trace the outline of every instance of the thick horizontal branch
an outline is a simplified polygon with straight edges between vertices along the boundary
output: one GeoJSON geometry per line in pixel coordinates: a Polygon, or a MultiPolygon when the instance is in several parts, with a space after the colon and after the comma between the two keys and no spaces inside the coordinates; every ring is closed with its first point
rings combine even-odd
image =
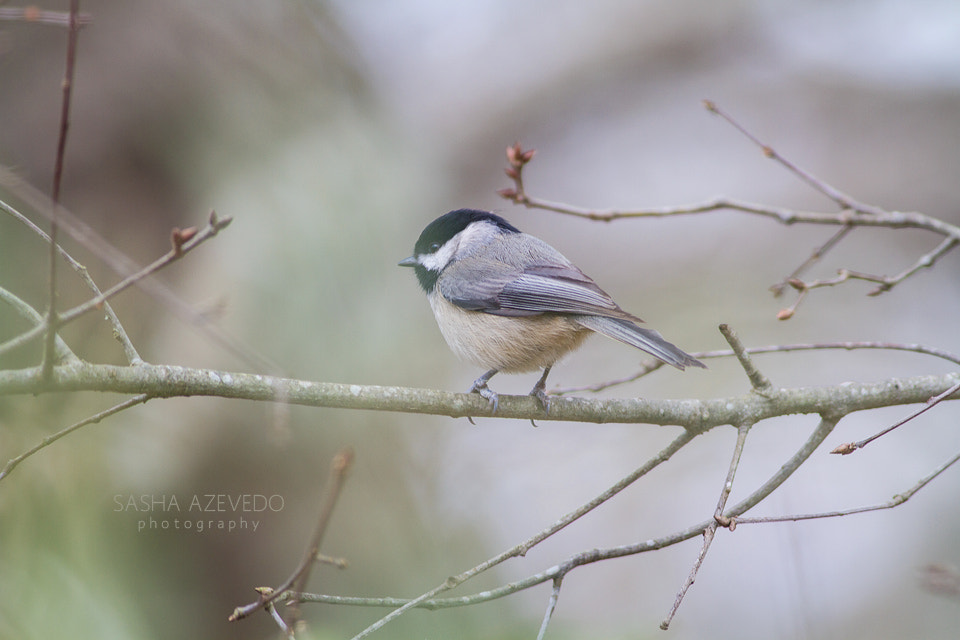
{"type": "MultiPolygon", "coordinates": [[[[162,397],[206,396],[280,402],[311,406],[403,412],[461,417],[492,416],[489,403],[478,395],[412,388],[308,381],[253,374],[159,365],[118,366],[78,362],[55,367],[50,378],[44,381],[39,367],[0,372],[0,395],[31,394],[60,391],[87,391],[138,394],[162,397]]],[[[844,415],[854,411],[925,402],[960,382],[960,373],[889,379],[881,382],[849,382],[830,387],[806,387],[771,390],[762,396],[753,392],[737,397],[710,399],[606,399],[553,397],[547,416],[537,400],[529,396],[501,395],[496,417],[605,423],[643,423],[659,425],[681,425],[697,431],[720,425],[754,423],[771,417],[794,414],[844,415]]],[[[950,399],[960,399],[959,391],[950,399]]]]}

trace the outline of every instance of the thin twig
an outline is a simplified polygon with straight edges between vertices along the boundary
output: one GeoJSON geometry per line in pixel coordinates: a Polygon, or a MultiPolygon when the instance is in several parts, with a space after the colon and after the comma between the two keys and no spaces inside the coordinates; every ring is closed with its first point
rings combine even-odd
{"type": "Polygon", "coordinates": [[[736,525],[787,522],[838,517],[881,510],[892,509],[904,503],[924,487],[954,464],[960,459],[960,451],[937,467],[904,492],[894,495],[889,501],[873,505],[828,512],[779,516],[742,518],[738,517],[731,519],[736,525]]]}
{"type": "Polygon", "coordinates": [[[725,480],[722,487],[713,519],[703,531],[703,542],[697,558],[685,582],[679,591],[667,616],[659,625],[662,630],[668,629],[686,594],[694,583],[708,551],[714,539],[718,526],[732,527],[731,521],[723,515],[733,484],[748,434],[752,425],[746,422],[738,427],[737,439],[725,480]]]}
{"type": "Polygon", "coordinates": [[[722,118],[762,150],[765,156],[772,159],[815,189],[835,202],[843,209],[849,209],[872,215],[882,215],[886,212],[876,207],[863,203],[834,187],[801,168],[778,153],[769,145],[765,144],[729,114],[717,106],[713,101],[704,100],[703,104],[706,109],[722,118]]]}
{"type": "MultiPolygon", "coordinates": [[[[884,504],[825,513],[772,517],[744,518],[740,516],[766,498],[803,464],[825,439],[836,425],[837,418],[823,419],[808,440],[781,468],[778,472],[743,501],[719,517],[693,525],[681,531],[640,543],[604,549],[594,549],[577,554],[542,572],[514,582],[469,596],[420,600],[414,606],[429,610],[475,605],[508,596],[518,592],[565,576],[576,567],[601,561],[662,549],[690,539],[720,525],[732,530],[742,524],[768,523],[844,516],[871,511],[893,508],[902,504],[960,459],[960,452],[939,466],[913,486],[884,504]]],[[[349,606],[398,607],[412,603],[410,599],[384,597],[367,598],[304,593],[300,597],[300,601],[349,606]]],[[[727,493],[725,484],[718,506],[725,501],[723,493],[727,493]]]]}
{"type": "Polygon", "coordinates": [[[958,391],[960,388],[960,383],[957,384],[941,393],[929,399],[926,405],[903,419],[875,434],[865,439],[852,443],[845,443],[835,448],[831,453],[845,455],[862,448],[871,442],[881,437],[907,423],[935,406],[958,391]]]}
{"type": "Polygon", "coordinates": [[[79,0],[70,0],[66,60],[66,66],[62,82],[62,95],[59,132],[55,159],[51,197],[52,212],[49,254],[49,280],[47,321],[42,325],[46,332],[44,345],[42,370],[44,379],[49,379],[55,362],[55,340],[60,325],[57,310],[57,259],[58,212],[67,138],[69,127],[69,119],[79,28],[77,17],[79,12],[79,0]]]}
{"type": "Polygon", "coordinates": [[[525,555],[527,551],[604,503],[663,462],[667,460],[695,437],[696,433],[686,430],[655,456],[651,458],[642,466],[592,500],[564,516],[554,524],[517,545],[458,575],[449,577],[441,584],[402,605],[354,636],[353,640],[361,640],[403,614],[442,593],[451,589],[483,572],[512,558],[525,555]]]}
{"type": "MultiPolygon", "coordinates": [[[[325,534],[354,456],[351,449],[343,449],[333,457],[317,523],[309,545],[300,562],[291,575],[277,588],[259,588],[260,598],[255,602],[236,608],[228,619],[234,621],[244,618],[282,597],[289,597],[295,602],[298,594],[302,592],[303,584],[317,558],[322,541],[325,534]]],[[[287,622],[290,629],[294,626],[293,622],[287,622]]],[[[294,606],[294,618],[298,615],[294,606]]]]}
{"type": "MultiPolygon", "coordinates": [[[[32,307],[20,298],[5,289],[0,288],[0,299],[9,305],[22,317],[33,324],[38,325],[44,323],[44,317],[32,307]]],[[[80,360],[62,339],[57,335],[56,342],[56,357],[59,362],[72,361],[80,360]]]]}
{"type": "Polygon", "coordinates": [[[60,439],[89,424],[97,423],[106,418],[129,408],[146,402],[153,397],[148,394],[141,394],[132,397],[105,410],[69,426],[56,433],[42,439],[40,443],[9,461],[0,472],[0,481],[7,477],[13,470],[17,466],[26,459],[60,439]]]}
{"type": "Polygon", "coordinates": [[[726,324],[720,324],[719,330],[730,345],[734,354],[737,358],[745,372],[754,390],[762,395],[769,393],[773,387],[772,383],[757,369],[736,333],[726,324]]]}
{"type": "MultiPolygon", "coordinates": [[[[188,241],[183,243],[141,270],[127,277],[104,292],[60,314],[58,318],[58,326],[62,326],[89,312],[99,308],[103,303],[141,280],[181,258],[187,253],[214,236],[231,222],[231,218],[227,217],[221,218],[212,215],[209,225],[198,232],[188,241]]],[[[28,343],[43,334],[46,329],[46,322],[0,345],[0,354],[28,343]]]]}
{"type": "Polygon", "coordinates": [[[839,284],[850,279],[868,280],[879,284],[867,295],[877,295],[889,290],[921,269],[933,266],[936,261],[960,243],[960,227],[922,214],[888,211],[859,201],[820,179],[783,157],[710,101],[704,101],[706,108],[719,115],[779,164],[840,206],[841,211],[830,213],[801,212],[722,198],[718,198],[699,204],[635,210],[591,209],[536,198],[527,193],[522,172],[534,155],[534,150],[523,150],[519,143],[507,148],[509,166],[506,171],[514,187],[498,190],[500,196],[522,206],[605,222],[623,218],[660,217],[705,213],[721,210],[740,211],[773,218],[784,224],[805,223],[827,225],[840,225],[841,229],[816,250],[791,275],[772,288],[775,295],[779,295],[787,283],[797,289],[798,297],[790,307],[781,310],[776,317],[782,320],[790,319],[811,289],[839,284]],[[841,270],[841,278],[804,283],[797,276],[847,235],[852,228],[858,226],[924,229],[943,236],[944,240],[931,252],[922,256],[904,272],[892,277],[858,273],[850,270],[841,270]]]}
{"type": "Polygon", "coordinates": [[[468,596],[445,598],[418,598],[414,600],[401,598],[381,597],[366,598],[320,594],[301,594],[301,601],[351,606],[382,607],[397,607],[408,606],[430,610],[473,605],[501,598],[564,576],[577,567],[602,561],[659,550],[685,541],[700,535],[709,528],[725,518],[730,521],[729,529],[740,523],[739,516],[755,506],[774,491],[807,460],[834,428],[839,417],[822,418],[816,429],[808,439],[774,475],[745,499],[721,516],[692,525],[681,531],[638,543],[603,549],[593,549],[576,554],[542,572],[500,587],[468,596]]]}
{"type": "MultiPolygon", "coordinates": [[[[180,297],[174,290],[159,279],[150,277],[136,282],[136,286],[160,302],[162,306],[186,324],[254,369],[279,375],[284,369],[274,361],[216,325],[211,315],[198,310],[180,297]]],[[[141,265],[109,242],[88,224],[62,206],[59,210],[61,230],[69,234],[72,239],[87,249],[122,279],[141,269],[141,265]]],[[[0,184],[25,202],[39,215],[49,219],[50,213],[44,208],[47,196],[8,170],[0,166],[0,184]]]]}
{"type": "Polygon", "coordinates": [[[821,259],[824,255],[844,238],[854,227],[850,225],[845,225],[835,232],[828,240],[818,247],[814,249],[810,256],[790,274],[780,282],[771,286],[771,290],[775,297],[779,296],[792,280],[798,279],[808,268],[821,259]]]}
{"type": "MultiPolygon", "coordinates": [[[[312,569],[321,559],[320,548],[338,499],[341,493],[349,469],[354,458],[353,449],[343,449],[336,455],[331,465],[330,475],[326,493],[311,543],[296,573],[296,577],[291,586],[294,593],[298,594],[303,592],[312,569]]],[[[290,628],[294,628],[300,617],[300,609],[295,597],[289,608],[289,614],[287,621],[290,628]]],[[[328,564],[336,564],[343,568],[347,567],[345,561],[333,561],[328,564]]]]}
{"type": "MultiPolygon", "coordinates": [[[[910,344],[868,341],[839,341],[841,342],[807,343],[748,347],[743,350],[749,354],[759,354],[814,350],[831,350],[835,349],[852,350],[868,349],[908,351],[940,358],[956,364],[960,364],[960,356],[940,349],[917,344],[910,344]]],[[[641,364],[641,370],[629,376],[584,386],[559,388],[551,390],[551,395],[561,395],[584,392],[598,392],[613,387],[633,382],[663,367],[663,362],[651,359],[641,364]]],[[[732,349],[695,352],[690,354],[697,359],[704,359],[728,357],[736,354],[732,349]]]]}
{"type": "Polygon", "coordinates": [[[562,583],[563,576],[558,576],[553,581],[553,587],[548,602],[547,608],[537,636],[537,640],[543,640],[549,623],[556,608],[562,583]]]}
{"type": "MultiPolygon", "coordinates": [[[[115,313],[111,305],[105,301],[103,307],[107,317],[112,326],[115,337],[119,341],[130,365],[136,365],[142,363],[143,361],[115,313]]],[[[103,293],[90,276],[87,268],[78,262],[58,244],[57,249],[60,255],[93,293],[96,297],[103,293]]],[[[50,237],[39,227],[28,218],[4,201],[0,200],[0,208],[40,237],[46,242],[50,242],[50,237]]]]}

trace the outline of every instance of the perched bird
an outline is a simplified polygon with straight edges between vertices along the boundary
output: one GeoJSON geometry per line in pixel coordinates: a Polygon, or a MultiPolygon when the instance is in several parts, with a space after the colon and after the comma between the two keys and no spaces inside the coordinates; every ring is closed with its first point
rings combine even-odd
{"type": "Polygon", "coordinates": [[[496,412],[499,397],[487,384],[497,372],[518,373],[543,369],[543,373],[530,393],[549,411],[549,400],[545,390],[546,379],[553,365],[563,356],[579,346],[593,331],[638,348],[681,370],[688,366],[706,368],[704,364],[663,338],[657,331],[638,326],[643,320],[621,309],[608,294],[558,251],[541,240],[519,230],[497,214],[478,210],[460,209],[444,214],[426,226],[415,245],[413,255],[399,262],[400,266],[412,267],[427,297],[446,342],[457,356],[489,370],[473,382],[471,389],[489,401],[496,412]]]}

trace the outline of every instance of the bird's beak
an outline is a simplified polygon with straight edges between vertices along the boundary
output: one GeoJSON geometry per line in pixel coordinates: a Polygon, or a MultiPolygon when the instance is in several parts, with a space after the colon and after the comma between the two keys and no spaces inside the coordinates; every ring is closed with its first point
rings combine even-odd
{"type": "Polygon", "coordinates": [[[398,266],[409,267],[414,267],[417,263],[416,258],[412,256],[401,260],[398,264],[398,266]]]}

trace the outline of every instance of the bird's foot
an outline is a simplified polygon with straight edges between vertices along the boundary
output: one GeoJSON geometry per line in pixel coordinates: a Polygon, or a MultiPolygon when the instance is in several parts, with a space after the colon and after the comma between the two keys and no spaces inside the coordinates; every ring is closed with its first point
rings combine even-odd
{"type": "Polygon", "coordinates": [[[545,390],[546,388],[546,379],[550,372],[551,367],[546,367],[542,375],[528,395],[530,395],[537,399],[541,405],[545,413],[549,414],[550,403],[550,399],[545,390]]]}
{"type": "Polygon", "coordinates": [[[549,395],[545,390],[544,386],[538,384],[531,391],[529,395],[537,399],[543,409],[545,414],[549,414],[550,406],[550,399],[549,395]]]}
{"type": "Polygon", "coordinates": [[[491,370],[474,381],[469,391],[471,393],[476,393],[487,400],[491,406],[491,412],[495,414],[498,408],[499,399],[499,395],[488,387],[487,382],[497,370],[491,370]]]}

